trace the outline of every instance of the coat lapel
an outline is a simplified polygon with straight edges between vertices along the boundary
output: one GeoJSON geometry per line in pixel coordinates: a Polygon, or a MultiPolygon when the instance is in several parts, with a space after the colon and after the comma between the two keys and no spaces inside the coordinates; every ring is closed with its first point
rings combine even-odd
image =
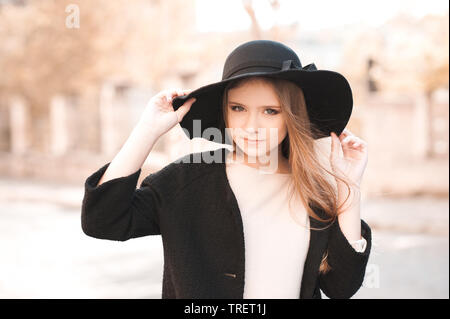
{"type": "MultiPolygon", "coordinates": [[[[330,226],[322,230],[318,230],[310,229],[310,243],[303,271],[300,295],[300,299],[308,299],[313,298],[317,284],[319,269],[323,254],[327,247],[330,226]]],[[[309,215],[310,225],[311,228],[322,228],[328,225],[327,223],[318,221],[309,215]]],[[[324,219],[329,218],[322,209],[316,209],[311,204],[309,205],[320,218],[324,219]]]]}

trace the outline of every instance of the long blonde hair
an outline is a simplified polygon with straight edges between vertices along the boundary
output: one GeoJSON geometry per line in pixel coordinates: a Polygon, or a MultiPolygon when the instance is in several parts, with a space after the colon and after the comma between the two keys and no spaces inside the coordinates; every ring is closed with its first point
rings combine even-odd
{"type": "MultiPolygon", "coordinates": [[[[297,194],[305,207],[308,215],[321,222],[331,222],[328,227],[336,220],[341,206],[338,207],[336,187],[327,179],[327,174],[344,182],[350,191],[351,182],[341,175],[327,169],[320,162],[319,157],[314,146],[314,135],[320,133],[309,120],[304,93],[300,86],[293,82],[282,79],[259,76],[254,76],[235,80],[228,83],[223,92],[221,113],[223,124],[227,128],[228,100],[228,90],[238,87],[248,81],[257,78],[264,81],[272,86],[279,100],[285,119],[288,133],[281,145],[281,150],[284,157],[288,159],[292,175],[290,193],[290,199],[297,194]],[[325,219],[320,218],[309,205],[310,204],[323,211],[329,218],[325,219]]],[[[323,256],[319,271],[325,273],[331,269],[327,262],[328,251],[323,256]]],[[[349,199],[348,195],[343,204],[349,199]]],[[[311,228],[317,231],[321,229],[311,228]]]]}

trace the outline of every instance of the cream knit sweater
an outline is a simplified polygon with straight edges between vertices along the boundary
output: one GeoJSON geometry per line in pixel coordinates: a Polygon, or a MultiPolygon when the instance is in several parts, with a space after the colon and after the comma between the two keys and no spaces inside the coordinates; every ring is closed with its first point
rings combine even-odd
{"type": "Polygon", "coordinates": [[[303,269],[309,246],[309,219],[304,207],[296,197],[292,201],[292,209],[298,217],[294,220],[289,214],[288,199],[288,186],[291,174],[264,174],[259,170],[238,162],[227,163],[226,170],[230,185],[236,197],[240,209],[243,222],[245,243],[245,276],[244,299],[253,298],[299,298],[303,269]]]}

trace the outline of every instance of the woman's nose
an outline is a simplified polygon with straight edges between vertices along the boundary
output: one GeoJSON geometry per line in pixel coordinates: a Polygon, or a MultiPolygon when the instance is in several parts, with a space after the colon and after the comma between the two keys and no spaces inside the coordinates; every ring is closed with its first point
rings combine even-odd
{"type": "Polygon", "coordinates": [[[255,133],[258,131],[259,125],[258,121],[258,117],[256,113],[252,114],[250,114],[247,118],[247,120],[245,124],[245,129],[250,133],[255,133]]]}

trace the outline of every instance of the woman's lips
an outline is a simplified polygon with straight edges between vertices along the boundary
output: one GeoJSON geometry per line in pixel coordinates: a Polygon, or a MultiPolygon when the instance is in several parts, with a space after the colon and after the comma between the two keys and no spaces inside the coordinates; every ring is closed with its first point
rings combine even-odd
{"type": "Polygon", "coordinates": [[[251,143],[255,143],[260,142],[265,140],[257,140],[245,138],[243,138],[243,140],[248,142],[251,143]]]}

